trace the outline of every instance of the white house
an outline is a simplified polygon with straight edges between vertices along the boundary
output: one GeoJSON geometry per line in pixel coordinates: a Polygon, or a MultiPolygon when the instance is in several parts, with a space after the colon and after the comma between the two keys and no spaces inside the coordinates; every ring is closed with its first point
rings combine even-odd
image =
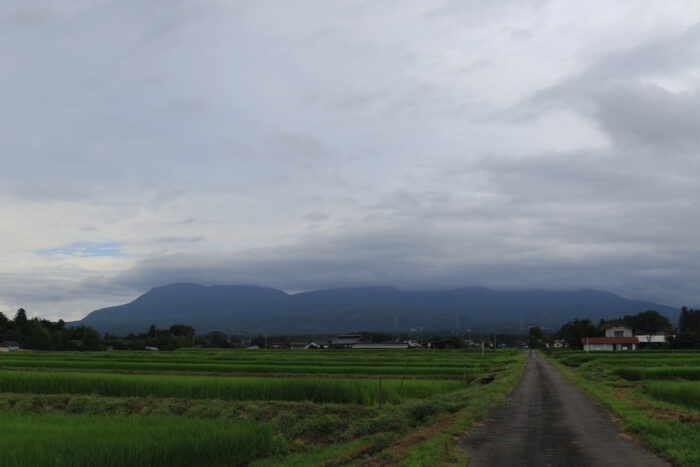
{"type": "Polygon", "coordinates": [[[583,337],[581,340],[584,351],[632,351],[636,350],[639,343],[638,337],[634,337],[631,329],[624,327],[611,327],[606,330],[606,337],[583,337]]]}
{"type": "Polygon", "coordinates": [[[616,326],[618,327],[613,327],[606,329],[606,337],[633,337],[632,329],[626,327],[616,326]]]}
{"type": "Polygon", "coordinates": [[[603,351],[636,350],[640,340],[633,336],[631,328],[617,326],[605,330],[605,337],[582,337],[581,342],[583,345],[583,349],[587,352],[603,351]]]}

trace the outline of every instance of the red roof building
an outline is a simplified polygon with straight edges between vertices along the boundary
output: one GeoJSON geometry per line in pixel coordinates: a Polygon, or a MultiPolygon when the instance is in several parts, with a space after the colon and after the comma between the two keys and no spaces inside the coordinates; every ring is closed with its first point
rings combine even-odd
{"type": "Polygon", "coordinates": [[[581,342],[585,351],[613,351],[630,350],[634,351],[639,343],[639,340],[635,337],[583,337],[581,342]]]}

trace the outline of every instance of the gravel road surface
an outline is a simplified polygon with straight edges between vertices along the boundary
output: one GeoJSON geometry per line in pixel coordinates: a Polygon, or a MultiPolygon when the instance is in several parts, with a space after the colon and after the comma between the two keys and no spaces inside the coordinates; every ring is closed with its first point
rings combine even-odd
{"type": "Polygon", "coordinates": [[[475,427],[458,443],[469,454],[471,467],[490,466],[588,466],[592,467],[611,466],[621,467],[670,466],[669,464],[623,436],[608,412],[585,397],[548,362],[529,350],[523,376],[512,395],[512,401],[492,408],[487,413],[483,424],[475,427]]]}

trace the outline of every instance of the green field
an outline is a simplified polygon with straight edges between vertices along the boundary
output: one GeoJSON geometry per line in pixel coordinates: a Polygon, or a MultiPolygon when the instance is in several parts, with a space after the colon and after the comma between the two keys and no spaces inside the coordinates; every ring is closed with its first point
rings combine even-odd
{"type": "Polygon", "coordinates": [[[485,408],[502,400],[514,386],[522,370],[523,353],[505,350],[486,352],[430,350],[361,351],[223,350],[192,349],[169,352],[29,352],[0,353],[0,465],[340,465],[360,463],[414,465],[461,462],[461,454],[454,447],[453,437],[480,418],[485,408]]]}
{"type": "Polygon", "coordinates": [[[619,352],[594,352],[590,353],[563,351],[547,353],[567,377],[592,397],[618,415],[625,430],[636,435],[641,442],[670,460],[675,465],[700,466],[700,373],[700,352],[695,351],[619,352]]]}

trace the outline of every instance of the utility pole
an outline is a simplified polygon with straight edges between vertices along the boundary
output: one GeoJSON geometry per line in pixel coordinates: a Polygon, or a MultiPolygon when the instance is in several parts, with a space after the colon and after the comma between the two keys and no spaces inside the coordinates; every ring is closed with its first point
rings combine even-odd
{"type": "Polygon", "coordinates": [[[494,341],[493,346],[495,352],[496,349],[496,333],[494,333],[494,339],[493,343],[494,341]]]}

